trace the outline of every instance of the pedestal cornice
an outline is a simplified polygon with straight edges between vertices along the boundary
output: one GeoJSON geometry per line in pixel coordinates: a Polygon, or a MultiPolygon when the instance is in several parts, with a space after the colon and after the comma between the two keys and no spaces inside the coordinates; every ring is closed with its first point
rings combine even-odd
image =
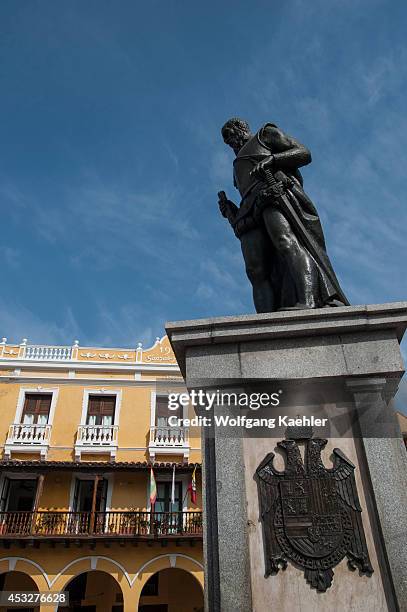
{"type": "Polygon", "coordinates": [[[334,379],[354,377],[381,377],[399,379],[405,371],[398,346],[407,326],[407,302],[269,313],[172,322],[166,324],[167,333],[184,378],[195,378],[194,361],[199,361],[199,378],[209,378],[215,374],[219,377],[238,379],[259,378],[295,380],[306,379],[334,379]],[[189,356],[187,372],[186,352],[189,356]],[[207,367],[203,364],[206,356],[207,367]]]}

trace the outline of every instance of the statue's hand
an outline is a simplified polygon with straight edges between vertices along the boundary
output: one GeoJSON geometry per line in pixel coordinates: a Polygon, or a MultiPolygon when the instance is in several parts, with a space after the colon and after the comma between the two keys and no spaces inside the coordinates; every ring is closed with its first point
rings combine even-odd
{"type": "Polygon", "coordinates": [[[250,173],[251,176],[258,178],[264,178],[264,170],[271,167],[272,166],[274,161],[274,157],[272,155],[256,164],[253,168],[250,173]]]}
{"type": "Polygon", "coordinates": [[[218,202],[220,211],[223,217],[229,219],[236,215],[237,206],[231,201],[227,198],[225,192],[222,191],[218,193],[218,202]]]}

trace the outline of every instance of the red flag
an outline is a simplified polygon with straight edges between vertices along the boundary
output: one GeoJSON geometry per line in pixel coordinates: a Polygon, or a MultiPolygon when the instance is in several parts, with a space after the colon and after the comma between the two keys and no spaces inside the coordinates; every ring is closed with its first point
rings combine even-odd
{"type": "Polygon", "coordinates": [[[188,491],[190,491],[191,499],[191,501],[195,506],[197,498],[196,477],[196,465],[192,474],[191,481],[188,487],[188,491]]]}
{"type": "Polygon", "coordinates": [[[157,489],[156,482],[152,466],[150,469],[150,501],[151,509],[153,510],[156,501],[157,493],[157,489]]]}

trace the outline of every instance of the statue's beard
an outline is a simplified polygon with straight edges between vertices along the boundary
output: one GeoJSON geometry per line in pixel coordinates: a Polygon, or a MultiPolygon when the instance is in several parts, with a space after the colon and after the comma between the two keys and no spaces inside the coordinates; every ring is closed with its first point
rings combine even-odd
{"type": "Polygon", "coordinates": [[[232,147],[236,155],[237,155],[243,146],[247,143],[250,138],[251,137],[247,134],[243,134],[241,135],[236,137],[233,143],[232,142],[232,147]]]}
{"type": "Polygon", "coordinates": [[[232,144],[232,148],[236,154],[237,155],[242,147],[244,146],[249,139],[247,138],[242,138],[236,138],[235,142],[232,144]]]}

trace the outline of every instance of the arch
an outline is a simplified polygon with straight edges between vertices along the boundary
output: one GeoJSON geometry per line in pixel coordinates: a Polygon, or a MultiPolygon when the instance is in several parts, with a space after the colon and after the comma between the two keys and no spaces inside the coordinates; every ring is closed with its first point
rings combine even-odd
{"type": "MultiPolygon", "coordinates": [[[[167,553],[153,557],[140,566],[132,579],[123,565],[114,559],[100,555],[88,555],[74,559],[66,564],[54,577],[50,578],[41,565],[35,561],[24,557],[9,556],[0,559],[0,574],[15,570],[27,574],[32,577],[39,591],[63,591],[68,583],[77,575],[92,571],[104,571],[110,575],[109,565],[119,577],[111,576],[120,586],[125,599],[130,597],[132,609],[137,610],[141,591],[151,574],[157,573],[161,570],[172,568],[183,569],[194,577],[203,589],[203,565],[194,557],[180,553],[167,553]],[[75,576],[66,576],[66,571],[76,565],[75,576]],[[135,598],[137,602],[137,607],[133,607],[135,598]],[[120,577],[125,578],[122,585],[120,577]],[[145,573],[147,568],[151,571],[145,573]],[[34,567],[37,571],[33,573],[34,567]]],[[[57,612],[58,608],[53,611],[57,612]]]]}
{"type": "Polygon", "coordinates": [[[203,566],[199,561],[192,557],[179,553],[175,553],[173,554],[169,553],[167,554],[159,555],[149,560],[142,565],[136,573],[132,581],[132,585],[138,577],[148,566],[156,561],[168,558],[170,563],[170,567],[175,567],[177,559],[186,559],[197,565],[203,572],[204,568],[203,566]],[[175,562],[173,561],[175,557],[175,562]]]}
{"type": "MultiPolygon", "coordinates": [[[[23,571],[12,569],[1,573],[2,577],[1,586],[1,590],[12,592],[35,592],[39,594],[40,590],[34,578],[27,573],[23,571]]],[[[37,611],[41,608],[39,603],[35,603],[31,604],[25,604],[37,611]]],[[[8,609],[7,603],[3,602],[1,609],[8,609]]]]}
{"type": "Polygon", "coordinates": [[[13,571],[18,571],[22,573],[26,573],[28,575],[33,579],[39,590],[44,590],[44,584],[40,581],[37,580],[35,574],[33,575],[27,567],[26,572],[21,568],[16,569],[17,564],[22,563],[26,563],[31,565],[35,567],[40,573],[48,588],[51,588],[51,583],[47,574],[40,564],[30,559],[23,557],[11,557],[5,557],[0,559],[0,574],[13,571]],[[8,567],[4,569],[1,569],[1,562],[8,562],[8,567]]]}
{"type": "Polygon", "coordinates": [[[197,559],[181,553],[167,554],[158,555],[154,558],[150,559],[143,564],[136,573],[132,581],[132,585],[137,593],[136,598],[136,606],[135,611],[137,612],[143,588],[151,576],[164,570],[171,569],[179,569],[185,571],[193,577],[199,585],[203,596],[204,589],[203,576],[203,566],[197,559]],[[196,568],[196,573],[192,571],[190,566],[191,562],[196,568]]]}
{"type": "MultiPolygon", "coordinates": [[[[85,601],[85,605],[95,605],[97,610],[104,609],[111,609],[116,603],[123,602],[124,607],[124,595],[123,590],[118,580],[108,571],[90,568],[71,577],[65,585],[64,590],[69,592],[70,606],[76,599],[76,605],[81,607],[85,601]],[[118,598],[119,593],[121,597],[118,598]]],[[[54,610],[63,610],[67,608],[62,605],[60,607],[56,606],[54,610]]]]}
{"type": "Polygon", "coordinates": [[[135,612],[139,612],[148,610],[151,603],[151,596],[154,595],[154,602],[159,608],[161,605],[168,606],[181,612],[190,611],[192,606],[194,610],[204,611],[204,595],[203,586],[197,576],[190,570],[172,566],[167,566],[151,574],[145,582],[143,588],[137,593],[138,597],[135,612]],[[148,586],[148,591],[144,588],[148,586]],[[154,589],[151,593],[151,588],[154,589]]]}
{"type": "MultiPolygon", "coordinates": [[[[186,559],[190,561],[203,571],[203,565],[196,559],[190,556],[179,553],[170,554],[170,553],[157,556],[149,560],[142,565],[135,574],[132,580],[129,574],[122,564],[115,560],[105,556],[97,555],[88,555],[74,559],[65,565],[52,580],[48,576],[40,564],[30,559],[22,557],[5,557],[0,559],[0,574],[9,571],[13,570],[18,562],[22,562],[30,564],[37,568],[40,572],[49,589],[55,586],[59,580],[58,591],[63,590],[64,586],[71,578],[65,579],[64,575],[67,569],[74,565],[83,561],[89,561],[91,566],[77,573],[82,573],[91,569],[96,569],[99,559],[116,566],[123,574],[128,582],[129,587],[132,587],[140,574],[151,564],[159,560],[168,559],[171,567],[175,567],[174,562],[175,557],[175,564],[182,559],[186,559]],[[1,562],[8,562],[8,566],[2,570],[1,567],[1,562]]],[[[41,591],[43,585],[38,585],[41,591]]],[[[26,573],[31,575],[28,569],[26,573]]],[[[163,568],[169,566],[163,565],[163,568]]]]}
{"type": "Polygon", "coordinates": [[[98,563],[100,560],[111,564],[124,575],[130,588],[132,586],[132,582],[128,573],[122,564],[121,564],[115,560],[105,556],[97,555],[91,555],[78,558],[71,561],[63,567],[50,583],[50,586],[54,586],[58,583],[58,591],[63,591],[65,587],[73,577],[66,578],[65,574],[68,569],[74,565],[86,561],[90,561],[89,566],[76,573],[78,575],[88,571],[106,571],[104,570],[99,570],[98,563]]]}

